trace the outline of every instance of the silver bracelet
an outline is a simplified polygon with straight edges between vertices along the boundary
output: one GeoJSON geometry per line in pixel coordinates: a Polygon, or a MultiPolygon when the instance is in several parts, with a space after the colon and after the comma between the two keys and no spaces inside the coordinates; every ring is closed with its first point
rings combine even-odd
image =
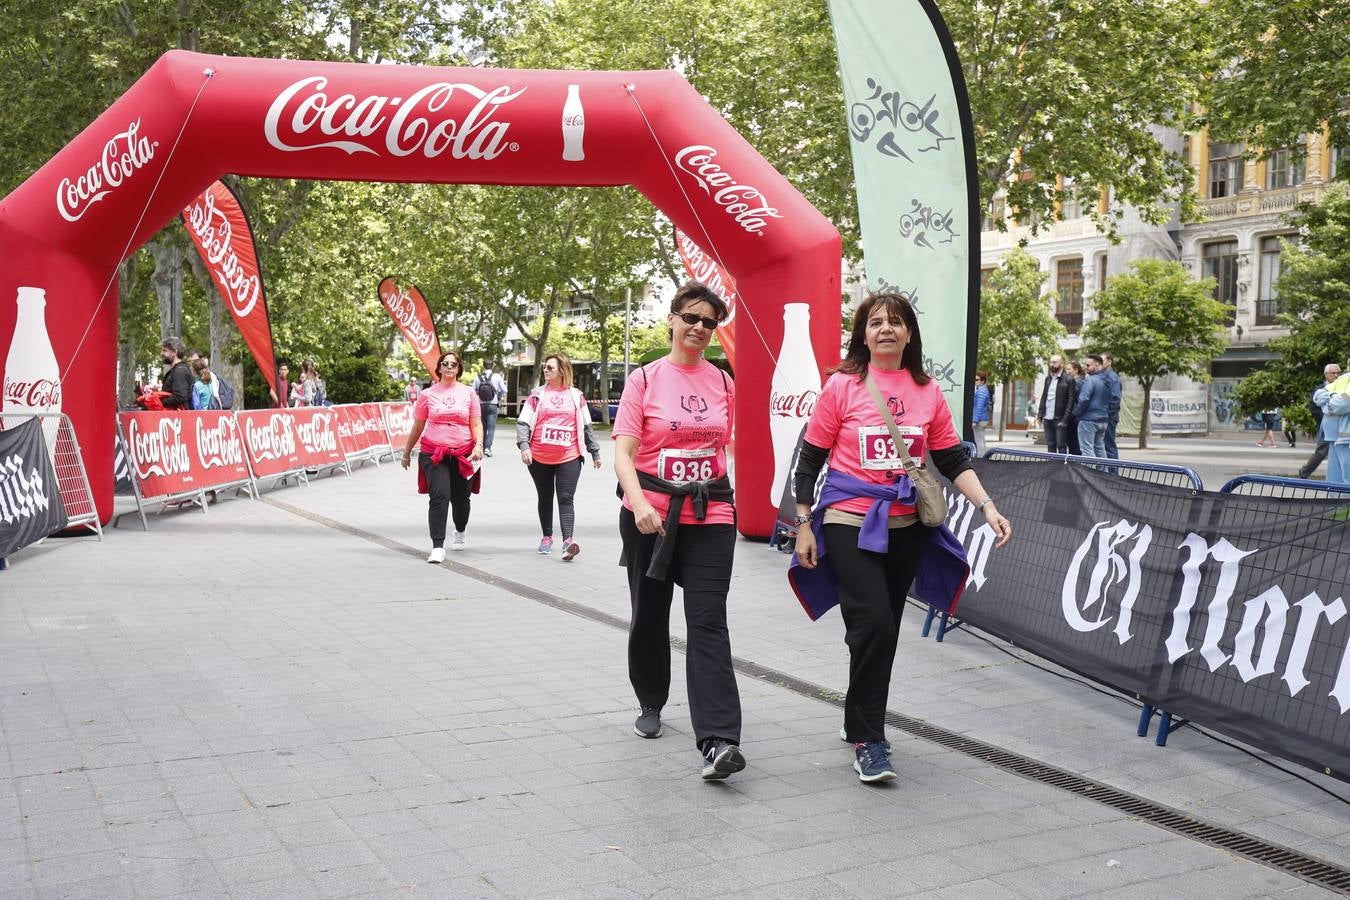
{"type": "Polygon", "coordinates": [[[986,497],[982,502],[978,504],[976,511],[983,512],[985,506],[993,502],[993,497],[986,497]]]}

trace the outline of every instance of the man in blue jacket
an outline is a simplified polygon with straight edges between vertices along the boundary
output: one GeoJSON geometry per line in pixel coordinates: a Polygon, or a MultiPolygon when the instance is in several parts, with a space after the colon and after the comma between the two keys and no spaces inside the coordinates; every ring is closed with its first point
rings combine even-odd
{"type": "Polygon", "coordinates": [[[1113,368],[1113,356],[1109,353],[1102,353],[1102,376],[1108,388],[1107,407],[1107,426],[1104,443],[1106,456],[1112,459],[1119,459],[1116,437],[1120,414],[1122,395],[1122,386],[1120,378],[1113,368]]]}
{"type": "Polygon", "coordinates": [[[1078,420],[1078,432],[1080,447],[1084,457],[1106,458],[1105,439],[1108,423],[1109,386],[1102,375],[1103,361],[1101,355],[1093,354],[1087,358],[1088,376],[1080,387],[1074,413],[1078,420]]]}

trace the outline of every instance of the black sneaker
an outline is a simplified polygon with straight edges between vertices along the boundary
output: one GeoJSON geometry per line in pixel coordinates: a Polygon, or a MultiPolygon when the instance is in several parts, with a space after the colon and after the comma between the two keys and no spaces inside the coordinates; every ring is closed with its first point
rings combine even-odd
{"type": "Polygon", "coordinates": [[[656,738],[660,736],[662,728],[659,708],[642,707],[634,725],[634,732],[637,736],[650,739],[656,738]]]}
{"type": "Polygon", "coordinates": [[[746,764],[745,758],[738,745],[720,739],[716,739],[709,742],[703,753],[705,764],[702,768],[701,775],[704,780],[720,780],[744,769],[746,764]]]}
{"type": "MultiPolygon", "coordinates": [[[[884,738],[881,742],[884,748],[886,755],[890,756],[892,752],[892,746],[890,741],[884,738]]],[[[852,743],[847,736],[846,726],[841,726],[839,732],[839,736],[842,741],[852,743]]]]}
{"type": "Polygon", "coordinates": [[[855,744],[855,769],[861,782],[868,783],[879,783],[893,780],[897,777],[880,740],[855,744]]]}

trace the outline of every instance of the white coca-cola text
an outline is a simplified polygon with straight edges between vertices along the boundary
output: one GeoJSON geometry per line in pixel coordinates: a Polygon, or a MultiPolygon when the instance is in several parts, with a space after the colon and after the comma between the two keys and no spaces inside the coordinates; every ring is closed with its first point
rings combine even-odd
{"type": "Polygon", "coordinates": [[[693,145],[681,149],[675,156],[676,166],[693,177],[701,188],[736,221],[737,225],[750,234],[761,236],[769,218],[782,219],[782,215],[776,208],[766,205],[769,201],[758,188],[738,182],[715,161],[719,151],[707,145],[693,145]]]}
{"type": "Polygon", "coordinates": [[[34,409],[43,410],[59,405],[61,401],[61,387],[59,379],[38,379],[30,381],[23,381],[6,376],[4,381],[3,398],[5,403],[10,406],[22,406],[34,409]]]}
{"type": "Polygon", "coordinates": [[[303,446],[311,453],[330,455],[337,451],[337,435],[333,427],[332,414],[324,413],[315,413],[309,421],[296,421],[296,435],[303,446]]]}
{"type": "Polygon", "coordinates": [[[406,290],[397,289],[392,291],[380,291],[381,302],[398,325],[419,355],[428,355],[436,346],[437,338],[434,330],[427,328],[418,314],[416,302],[406,290]]]}
{"type": "Polygon", "coordinates": [[[252,312],[261,296],[261,283],[257,272],[248,272],[234,249],[232,225],[225,213],[217,207],[214,194],[209,190],[187,209],[187,224],[198,244],[218,286],[223,287],[223,293],[237,318],[245,318],[252,312]]]}
{"type": "Polygon", "coordinates": [[[770,403],[770,416],[809,418],[813,410],[819,394],[818,390],[806,390],[801,392],[787,393],[771,392],[770,403]]]}
{"type": "Polygon", "coordinates": [[[244,457],[243,448],[234,419],[227,414],[220,416],[214,424],[209,424],[206,416],[196,417],[196,430],[197,454],[203,468],[242,466],[244,457]]]}
{"type": "Polygon", "coordinates": [[[245,418],[244,435],[253,459],[258,462],[281,459],[296,454],[295,422],[293,415],[282,413],[268,415],[262,423],[251,417],[245,418]]]}
{"type": "Polygon", "coordinates": [[[107,142],[99,159],[75,179],[64,178],[57,187],[56,202],[58,213],[69,222],[77,222],[96,204],[152,160],[159,144],[139,134],[140,119],[129,124],[127,130],[112,136],[107,142]]]}
{"type": "Polygon", "coordinates": [[[406,441],[407,436],[411,433],[412,425],[412,404],[407,404],[385,406],[386,427],[392,441],[406,441]]]}
{"type": "Polygon", "coordinates": [[[139,419],[131,418],[128,429],[128,441],[130,445],[131,457],[138,476],[143,479],[151,476],[170,477],[188,472],[191,465],[189,450],[182,438],[182,418],[166,417],[157,418],[155,430],[143,431],[139,419]]]}
{"type": "Polygon", "coordinates": [[[277,95],[266,115],[264,126],[266,140],[278,150],[293,152],[327,147],[341,150],[349,154],[368,153],[380,156],[380,151],[358,139],[369,139],[383,133],[382,145],[391,156],[404,157],[420,152],[428,160],[448,152],[453,159],[493,160],[507,150],[519,150],[517,143],[505,141],[511,123],[492,120],[501,107],[524,93],[524,86],[513,92],[505,85],[488,90],[466,83],[438,82],[426,85],[405,98],[373,94],[360,98],[347,92],[330,97],[325,91],[329,79],[314,75],[291,84],[277,95]],[[440,114],[458,91],[475,99],[474,104],[458,119],[440,114]]]}

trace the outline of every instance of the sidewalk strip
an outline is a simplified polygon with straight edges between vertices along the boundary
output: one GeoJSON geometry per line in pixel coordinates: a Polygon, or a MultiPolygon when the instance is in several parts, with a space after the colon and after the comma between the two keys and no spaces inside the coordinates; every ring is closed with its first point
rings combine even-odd
{"type": "MultiPolygon", "coordinates": [[[[926,740],[1021,776],[1097,802],[1174,833],[1291,875],[1314,885],[1343,894],[1350,894],[1350,868],[1281,846],[1240,831],[1209,823],[1183,812],[1063,769],[912,717],[887,710],[886,723],[916,738],[926,740]]],[[[440,565],[471,579],[564,612],[627,632],[629,621],[524,584],[449,559],[440,565]]],[[[844,694],[749,660],[733,657],[736,672],[777,686],[804,697],[844,708],[844,694]]],[[[411,546],[289,504],[266,495],[261,502],[321,525],[421,561],[422,552],[411,546]]],[[[672,648],[685,653],[686,641],[671,637],[672,648]]]]}

